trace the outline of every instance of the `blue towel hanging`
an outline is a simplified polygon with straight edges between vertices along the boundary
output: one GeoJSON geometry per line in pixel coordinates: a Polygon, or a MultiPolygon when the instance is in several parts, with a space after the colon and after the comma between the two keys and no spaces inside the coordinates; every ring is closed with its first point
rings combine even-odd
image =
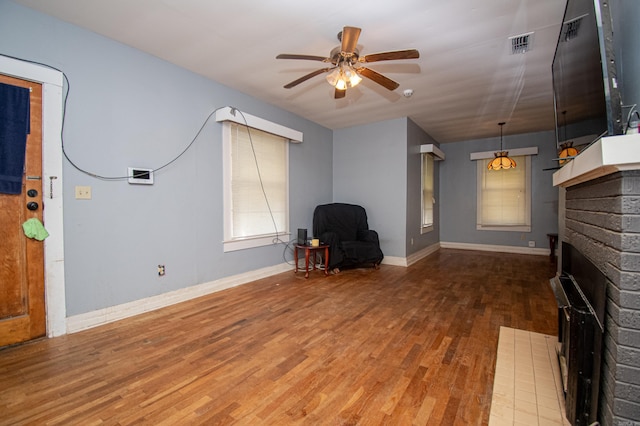
{"type": "Polygon", "coordinates": [[[30,96],[29,89],[6,84],[0,83],[0,193],[11,194],[20,194],[22,189],[22,178],[24,170],[26,150],[26,144],[30,121],[30,96]]]}

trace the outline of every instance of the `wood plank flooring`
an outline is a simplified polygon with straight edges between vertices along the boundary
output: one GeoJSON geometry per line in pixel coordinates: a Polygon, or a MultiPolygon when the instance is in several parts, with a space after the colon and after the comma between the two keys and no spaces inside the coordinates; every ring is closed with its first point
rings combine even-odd
{"type": "Polygon", "coordinates": [[[382,265],[380,269],[354,269],[326,277],[317,270],[304,280],[304,274],[284,273],[167,308],[78,333],[0,350],[0,425],[146,424],[161,425],[191,424],[284,425],[294,424],[325,425],[487,425],[489,418],[498,337],[500,325],[548,334],[556,334],[557,318],[554,298],[548,280],[556,272],[548,257],[442,249],[409,268],[382,265]]]}

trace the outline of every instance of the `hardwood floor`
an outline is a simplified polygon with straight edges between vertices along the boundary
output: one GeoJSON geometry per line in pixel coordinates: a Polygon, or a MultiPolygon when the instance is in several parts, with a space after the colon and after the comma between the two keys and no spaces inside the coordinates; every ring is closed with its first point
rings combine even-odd
{"type": "Polygon", "coordinates": [[[366,425],[483,425],[488,423],[499,327],[503,326],[556,335],[557,320],[554,296],[547,281],[556,272],[548,257],[442,249],[409,268],[382,265],[380,269],[353,269],[327,277],[315,270],[306,281],[303,274],[284,273],[167,308],[78,333],[0,350],[0,425],[40,424],[150,424],[157,425],[194,424],[285,425],[289,424],[366,425]]]}

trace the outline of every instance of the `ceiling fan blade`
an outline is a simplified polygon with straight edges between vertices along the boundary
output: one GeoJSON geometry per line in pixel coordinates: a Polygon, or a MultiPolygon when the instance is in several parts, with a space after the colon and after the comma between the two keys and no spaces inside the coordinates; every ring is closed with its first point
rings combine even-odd
{"type": "Polygon", "coordinates": [[[292,81],[283,87],[287,89],[292,88],[305,81],[311,78],[328,71],[332,69],[333,68],[325,68],[323,69],[319,69],[301,77],[296,80],[292,81]]]}
{"type": "Polygon", "coordinates": [[[364,56],[359,59],[362,62],[374,62],[391,60],[410,59],[414,59],[419,58],[419,51],[415,49],[406,49],[408,50],[393,51],[376,53],[364,56]]]}
{"type": "Polygon", "coordinates": [[[337,99],[344,98],[346,94],[346,90],[340,90],[336,88],[334,94],[334,98],[337,99]]]}
{"type": "Polygon", "coordinates": [[[330,58],[328,58],[320,56],[311,55],[297,54],[280,54],[275,58],[278,59],[287,59],[308,60],[321,61],[326,62],[330,62],[330,58]]]}
{"type": "Polygon", "coordinates": [[[345,26],[343,29],[341,39],[341,51],[350,54],[354,52],[356,48],[361,29],[356,27],[351,27],[345,26]]]}
{"type": "Polygon", "coordinates": [[[357,69],[358,73],[370,79],[384,87],[390,90],[394,90],[399,87],[398,83],[371,69],[363,67],[357,69]]]}

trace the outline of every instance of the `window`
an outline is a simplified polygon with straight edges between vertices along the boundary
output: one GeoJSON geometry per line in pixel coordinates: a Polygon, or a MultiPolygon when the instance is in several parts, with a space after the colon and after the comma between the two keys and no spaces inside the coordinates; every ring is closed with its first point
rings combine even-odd
{"type": "Polygon", "coordinates": [[[513,169],[493,171],[486,169],[490,159],[477,160],[477,230],[489,230],[531,232],[531,179],[530,175],[531,163],[531,156],[511,156],[517,162],[517,167],[513,169]]]}
{"type": "Polygon", "coordinates": [[[421,169],[422,179],[422,198],[421,202],[422,208],[422,218],[421,231],[422,233],[427,232],[433,229],[434,195],[434,159],[432,155],[427,153],[422,153],[422,165],[421,169]]]}
{"type": "Polygon", "coordinates": [[[224,229],[225,233],[224,252],[272,244],[277,236],[288,233],[288,142],[287,138],[228,121],[224,123],[223,147],[224,183],[224,229]]]}

